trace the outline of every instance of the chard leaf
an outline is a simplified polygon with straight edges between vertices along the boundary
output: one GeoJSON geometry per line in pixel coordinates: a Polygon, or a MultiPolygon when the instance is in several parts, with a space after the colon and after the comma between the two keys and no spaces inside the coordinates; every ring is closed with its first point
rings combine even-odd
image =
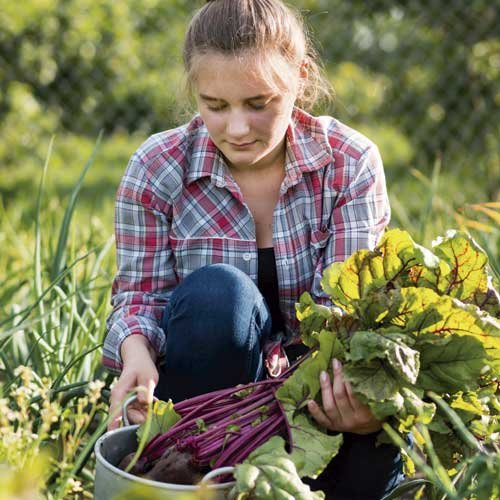
{"type": "Polygon", "coordinates": [[[320,389],[319,378],[321,371],[329,369],[332,358],[342,356],[343,348],[340,342],[334,334],[326,330],[322,330],[318,336],[319,347],[309,358],[302,362],[292,375],[288,378],[276,392],[277,397],[284,403],[292,404],[295,408],[300,408],[304,406],[307,400],[315,398],[320,389]]]}
{"type": "MultiPolygon", "coordinates": [[[[147,436],[146,443],[149,443],[150,440],[157,435],[165,433],[176,423],[181,419],[181,416],[175,412],[173,403],[171,400],[167,401],[155,400],[152,408],[151,425],[147,436]]],[[[137,430],[137,434],[138,442],[140,442],[146,427],[146,422],[145,422],[139,426],[137,430]]]]}
{"type": "Polygon", "coordinates": [[[321,284],[324,291],[330,296],[332,303],[341,307],[348,313],[354,312],[354,307],[353,302],[366,295],[371,289],[375,289],[383,287],[387,281],[384,277],[381,262],[382,257],[378,256],[373,252],[368,250],[359,250],[342,263],[333,263],[324,270],[321,284]]]}
{"type": "Polygon", "coordinates": [[[343,369],[343,374],[346,380],[350,381],[356,395],[364,402],[370,405],[371,410],[378,419],[383,419],[396,413],[404,406],[404,399],[400,393],[401,382],[382,360],[378,359],[374,359],[370,361],[359,363],[345,363],[343,369]]]}
{"type": "MultiPolygon", "coordinates": [[[[464,412],[477,416],[481,416],[485,413],[485,409],[482,404],[478,397],[477,393],[473,391],[465,392],[460,391],[453,395],[450,403],[450,407],[454,409],[457,413],[464,412]]],[[[466,418],[462,418],[462,420],[466,421],[466,418]]]]}
{"type": "Polygon", "coordinates": [[[478,307],[471,304],[464,304],[457,300],[453,301],[454,306],[470,315],[474,320],[472,333],[484,346],[488,355],[488,365],[492,368],[494,377],[500,377],[500,321],[490,315],[485,311],[480,310],[478,307]]]}
{"type": "Polygon", "coordinates": [[[371,291],[384,289],[388,290],[412,285],[415,279],[411,272],[416,266],[420,266],[424,269],[434,269],[439,270],[439,275],[451,272],[449,266],[430,251],[416,244],[407,232],[395,229],[385,233],[375,251],[363,250],[357,251],[342,263],[335,263],[324,270],[321,284],[325,292],[331,297],[332,303],[340,306],[349,313],[356,311],[354,302],[366,297],[371,291]]]}
{"type": "Polygon", "coordinates": [[[418,344],[425,342],[443,345],[447,343],[447,338],[451,335],[466,336],[472,336],[482,343],[488,355],[488,364],[496,374],[500,373],[500,322],[496,319],[472,304],[466,304],[447,296],[441,296],[427,288],[416,288],[404,288],[388,292],[389,302],[388,310],[382,326],[374,325],[379,333],[385,334],[389,333],[394,334],[398,329],[402,333],[414,336],[418,344]]]}
{"type": "Polygon", "coordinates": [[[484,292],[488,291],[486,267],[488,260],[487,255],[475,241],[470,236],[463,232],[452,231],[448,231],[445,237],[440,239],[433,248],[435,254],[439,256],[442,260],[447,262],[451,270],[439,284],[438,288],[440,292],[459,299],[465,302],[471,300],[477,291],[484,292]]]}
{"type": "Polygon", "coordinates": [[[420,331],[429,325],[433,325],[443,317],[439,312],[432,309],[432,306],[440,301],[441,297],[430,289],[424,288],[409,287],[391,291],[387,293],[388,307],[387,313],[384,319],[384,327],[389,328],[390,331],[394,331],[394,327],[400,328],[402,332],[409,332],[420,331]]]}
{"type": "Polygon", "coordinates": [[[290,500],[296,499],[303,500],[318,500],[324,498],[324,494],[320,492],[312,492],[309,487],[301,481],[294,463],[285,449],[285,443],[282,437],[275,436],[254,451],[249,456],[242,464],[236,465],[234,475],[236,483],[232,494],[240,500],[258,498],[264,500],[273,500],[277,499],[290,500]]]}
{"type": "Polygon", "coordinates": [[[399,411],[396,417],[399,424],[398,432],[410,432],[411,428],[417,423],[421,423],[426,425],[430,424],[434,417],[436,410],[436,406],[432,403],[427,403],[423,401],[421,395],[418,394],[420,391],[403,387],[400,392],[404,400],[403,406],[399,411]]]}
{"type": "Polygon", "coordinates": [[[442,414],[436,413],[432,421],[428,425],[429,430],[435,433],[444,434],[448,434],[450,435],[454,433],[449,423],[449,421],[444,418],[442,414]]]}
{"type": "MultiPolygon", "coordinates": [[[[333,313],[327,323],[327,328],[326,329],[330,331],[341,341],[342,345],[348,345],[349,340],[355,332],[361,329],[362,322],[354,316],[349,314],[343,314],[333,313]]],[[[344,358],[344,353],[336,356],[340,359],[344,358]]]]}
{"type": "Polygon", "coordinates": [[[437,392],[453,392],[466,389],[476,389],[477,381],[487,361],[485,349],[480,341],[470,336],[462,336],[454,335],[447,338],[445,343],[436,344],[428,342],[420,344],[420,372],[417,382],[417,386],[425,390],[431,390],[437,392]]]}
{"type": "Polygon", "coordinates": [[[319,347],[309,358],[302,362],[295,371],[275,393],[282,404],[292,433],[293,448],[291,456],[301,477],[306,476],[314,478],[319,475],[338,452],[342,441],[342,435],[334,436],[328,436],[311,418],[306,407],[307,400],[316,398],[320,392],[319,378],[321,371],[329,369],[333,357],[343,359],[343,347],[335,334],[323,329],[318,336],[319,347]]]}
{"type": "Polygon", "coordinates": [[[391,281],[400,276],[402,284],[406,282],[405,276],[405,271],[409,271],[414,265],[420,265],[429,269],[438,269],[442,264],[438,256],[424,247],[414,242],[408,232],[396,228],[385,233],[377,246],[377,250],[384,256],[384,267],[387,276],[391,281]]]}
{"type": "Polygon", "coordinates": [[[491,285],[489,285],[487,290],[483,291],[477,290],[469,301],[468,301],[487,313],[494,318],[500,319],[500,295],[495,288],[491,285]]]}
{"type": "Polygon", "coordinates": [[[301,296],[299,301],[296,305],[296,312],[297,318],[300,322],[300,329],[301,339],[304,344],[309,347],[315,347],[318,343],[318,338],[313,334],[318,334],[325,326],[328,319],[332,314],[331,309],[322,305],[316,304],[308,292],[304,292],[301,296]]]}
{"type": "Polygon", "coordinates": [[[406,382],[413,384],[416,382],[419,370],[419,352],[409,347],[403,342],[389,338],[372,331],[358,331],[352,338],[350,344],[350,359],[355,362],[364,360],[368,362],[378,358],[386,361],[388,366],[394,371],[394,373],[406,382]]]}
{"type": "Polygon", "coordinates": [[[332,436],[326,434],[326,432],[318,428],[317,424],[313,422],[312,418],[305,414],[305,410],[298,412],[292,405],[284,404],[285,413],[292,430],[293,448],[290,456],[295,464],[300,477],[305,477],[316,478],[326,467],[333,457],[337,455],[342,444],[343,440],[343,435],[339,434],[332,436]]]}

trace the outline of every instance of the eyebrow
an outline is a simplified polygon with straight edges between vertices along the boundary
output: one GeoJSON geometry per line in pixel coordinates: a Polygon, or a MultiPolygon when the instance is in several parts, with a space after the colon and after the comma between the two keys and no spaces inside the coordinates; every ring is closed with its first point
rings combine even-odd
{"type": "MultiPolygon", "coordinates": [[[[273,97],[271,96],[274,95],[270,93],[268,94],[258,94],[260,95],[250,97],[245,99],[246,102],[256,100],[273,97]]],[[[199,94],[200,98],[207,101],[222,101],[225,99],[217,98],[203,94],[199,94]]]]}

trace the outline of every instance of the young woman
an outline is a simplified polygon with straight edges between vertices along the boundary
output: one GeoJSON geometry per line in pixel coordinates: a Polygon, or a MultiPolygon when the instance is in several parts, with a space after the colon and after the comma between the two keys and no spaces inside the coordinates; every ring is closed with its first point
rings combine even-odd
{"type": "MultiPolygon", "coordinates": [[[[116,411],[128,391],[140,385],[147,388],[128,416],[134,421],[143,419],[145,403],[154,396],[177,401],[194,395],[279,374],[290,359],[301,353],[294,307],[303,291],[309,291],[316,301],[329,304],[319,285],[322,270],[334,261],[342,261],[357,249],[373,247],[387,224],[390,215],[382,163],[376,146],[361,134],[331,117],[314,117],[305,112],[328,90],[299,16],[278,0],[211,0],[197,12],[189,26],[184,45],[184,63],[199,114],[183,126],[151,136],[133,155],[118,190],[116,206],[116,235],[118,270],[113,287],[113,303],[104,350],[104,366],[121,373],[111,395],[111,412],[116,411]]],[[[345,432],[345,445],[326,471],[311,486],[326,490],[328,498],[379,498],[400,479],[401,465],[398,449],[388,445],[374,446],[376,435],[381,425],[342,378],[342,366],[335,362],[333,384],[326,372],[321,376],[322,405],[309,405],[310,414],[328,430],[345,432]]],[[[109,427],[117,427],[118,418],[109,427]]]]}

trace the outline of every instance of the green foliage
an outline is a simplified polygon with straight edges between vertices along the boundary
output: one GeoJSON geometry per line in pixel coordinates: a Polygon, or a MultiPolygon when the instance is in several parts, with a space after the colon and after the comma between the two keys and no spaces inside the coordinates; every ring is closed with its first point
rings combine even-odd
{"type": "MultiPolygon", "coordinates": [[[[168,402],[157,400],[152,404],[152,411],[150,417],[151,422],[147,434],[144,438],[146,444],[149,443],[152,438],[159,434],[162,434],[168,431],[175,423],[182,418],[175,412],[173,404],[170,399],[168,402]]],[[[139,442],[143,440],[143,436],[146,429],[145,422],[137,430],[137,437],[139,442]]]]}
{"type": "MultiPolygon", "coordinates": [[[[436,158],[441,157],[445,176],[474,175],[482,193],[475,201],[495,198],[497,189],[492,181],[498,173],[498,65],[496,55],[498,44],[498,10],[484,0],[454,2],[452,9],[438,0],[416,5],[408,2],[379,1],[375,3],[314,0],[293,0],[291,4],[300,9],[318,42],[328,77],[336,90],[335,115],[347,123],[364,131],[379,144],[388,169],[401,179],[410,164],[429,174],[436,158]]],[[[0,65],[0,127],[3,137],[14,136],[15,148],[34,152],[38,131],[62,132],[93,137],[103,128],[109,134],[122,130],[145,134],[177,125],[186,118],[188,105],[184,98],[181,49],[186,26],[194,10],[203,2],[143,0],[127,0],[114,4],[101,0],[30,0],[14,6],[5,6],[0,13],[0,56],[5,64],[0,65]],[[29,121],[38,108],[40,119],[29,121]]],[[[24,164],[11,147],[0,155],[2,164],[24,164]]],[[[317,110],[321,115],[330,110],[322,108],[317,110]]]]}
{"type": "MultiPolygon", "coordinates": [[[[180,48],[187,21],[195,6],[188,0],[146,0],[111,3],[101,0],[27,0],[20,3],[3,2],[0,12],[0,235],[0,282],[0,387],[9,408],[16,408],[9,389],[18,388],[15,369],[22,364],[32,368],[35,379],[44,380],[51,400],[68,409],[55,426],[79,437],[79,444],[66,449],[58,479],[60,488],[92,490],[92,464],[87,458],[99,417],[81,434],[71,416],[79,414],[76,401],[102,373],[99,347],[103,339],[113,268],[112,243],[113,197],[129,156],[149,133],[177,125],[188,118],[182,87],[180,48]],[[75,189],[84,159],[90,157],[99,130],[105,130],[101,148],[82,185],[75,189]],[[49,139],[57,134],[39,205],[36,197],[49,139]],[[63,231],[62,215],[69,206],[72,193],[79,198],[63,231]]],[[[290,2],[300,7],[318,40],[329,78],[338,93],[334,114],[378,143],[386,165],[394,226],[403,227],[424,244],[450,227],[469,229],[488,255],[490,269],[498,280],[498,181],[499,171],[498,125],[498,12],[488,0],[419,3],[378,1],[368,4],[364,1],[304,0],[290,2]]],[[[330,350],[343,360],[354,332],[360,332],[354,343],[357,362],[363,352],[373,357],[367,365],[383,365],[387,385],[378,388],[389,393],[398,383],[400,396],[379,405],[385,415],[398,408],[399,425],[407,430],[417,421],[428,426],[436,454],[446,469],[453,470],[465,447],[442,410],[423,396],[424,388],[436,387],[453,391],[445,398],[473,434],[492,447],[498,441],[500,405],[497,386],[489,382],[492,372],[499,373],[496,327],[491,318],[499,315],[499,304],[491,285],[474,288],[484,255],[466,244],[473,263],[460,280],[450,262],[466,247],[443,246],[443,253],[432,250],[439,262],[435,268],[423,259],[417,284],[428,286],[435,292],[422,295],[399,291],[377,295],[376,288],[383,278],[357,262],[365,276],[345,283],[366,295],[347,316],[333,315],[303,299],[299,310],[302,332],[313,347],[324,329],[338,336],[330,350]],[[455,391],[458,385],[476,378],[485,357],[492,371],[480,374],[486,385],[455,391]],[[374,321],[380,332],[376,348],[367,333],[374,321]],[[414,315],[428,303],[433,305],[426,316],[414,315]],[[418,368],[417,386],[400,387],[413,379],[418,368]],[[444,336],[443,327],[451,325],[454,331],[444,336]],[[403,327],[414,316],[412,330],[403,327]],[[462,355],[460,370],[453,360],[462,355]],[[464,324],[470,333],[459,333],[464,324]]],[[[55,492],[55,482],[48,485],[47,461],[30,458],[41,442],[20,440],[26,457],[10,458],[11,467],[0,469],[1,481],[7,494],[33,498],[35,489],[55,492]],[[17,480],[21,462],[25,473],[22,486],[17,480]]],[[[461,495],[482,498],[498,497],[498,457],[470,456],[471,481],[465,476],[461,495]]],[[[307,394],[297,391],[296,402],[314,393],[320,361],[312,362],[307,394]]],[[[407,268],[398,263],[401,274],[397,286],[404,289],[410,282],[401,279],[407,268]]],[[[32,402],[31,417],[40,409],[40,402],[32,402]]]]}
{"type": "Polygon", "coordinates": [[[38,196],[24,201],[24,206],[29,207],[34,215],[26,228],[22,222],[22,211],[8,212],[0,205],[2,212],[0,231],[4,250],[0,256],[3,289],[0,293],[0,379],[2,444],[0,448],[0,468],[6,471],[5,484],[13,484],[10,494],[14,495],[18,487],[13,479],[20,470],[26,471],[25,489],[29,492],[32,485],[49,499],[77,496],[93,488],[93,463],[90,457],[97,438],[105,431],[107,419],[106,389],[101,397],[104,385],[99,351],[104,335],[105,321],[109,311],[109,292],[112,260],[107,256],[113,241],[102,233],[102,227],[91,223],[77,228],[73,217],[86,168],[82,172],[82,179],[73,188],[66,207],[55,200],[44,210],[45,180],[52,147],[51,143],[41,178],[38,196]]]}
{"type": "Polygon", "coordinates": [[[324,494],[311,492],[309,487],[300,480],[295,464],[290,458],[285,449],[285,441],[281,438],[276,436],[253,452],[243,464],[237,466],[234,474],[237,481],[237,498],[242,500],[254,498],[265,499],[281,499],[292,498],[302,500],[315,500],[324,498],[324,494]]]}
{"type": "Polygon", "coordinates": [[[50,379],[40,378],[30,367],[20,366],[15,369],[16,380],[0,400],[0,473],[3,478],[1,498],[42,498],[59,499],[77,496],[89,487],[89,477],[92,464],[87,464],[93,446],[99,436],[103,433],[107,421],[106,408],[101,396],[104,383],[100,381],[90,382],[77,394],[70,398],[67,394],[55,394],[51,389],[50,379]],[[97,420],[100,424],[93,428],[97,420]]]}
{"type": "MultiPolygon", "coordinates": [[[[407,432],[416,424],[429,424],[432,431],[452,439],[453,430],[443,422],[443,417],[426,395],[429,390],[439,393],[462,414],[466,425],[482,436],[495,436],[498,431],[498,395],[497,386],[500,373],[500,323],[490,312],[498,311],[498,294],[491,285],[487,272],[487,258],[484,252],[467,234],[451,231],[443,238],[438,239],[431,250],[416,244],[405,231],[389,230],[373,251],[359,250],[342,263],[335,263],[323,271],[322,286],[334,304],[344,310],[343,315],[332,309],[328,319],[324,308],[318,308],[307,293],[302,296],[298,309],[299,318],[304,320],[302,333],[310,346],[316,341],[316,352],[292,375],[309,389],[308,396],[317,397],[317,387],[310,379],[308,363],[321,360],[321,369],[325,369],[334,356],[343,361],[344,376],[350,381],[357,396],[369,405],[379,419],[391,418],[400,432],[407,432]],[[482,309],[477,306],[476,295],[490,293],[493,299],[481,303],[482,309]],[[333,352],[335,343],[342,345],[333,352]]],[[[448,464],[453,463],[455,449],[448,447],[441,451],[441,458],[448,464]]],[[[300,392],[296,391],[295,406],[300,407],[300,392]]],[[[287,382],[282,390],[287,391],[287,382]]]]}
{"type": "Polygon", "coordinates": [[[437,404],[443,416],[443,422],[453,427],[456,432],[452,437],[429,432],[429,427],[419,424],[413,427],[413,433],[430,463],[426,463],[417,449],[411,449],[405,441],[386,423],[384,429],[398,446],[402,447],[415,463],[425,479],[410,480],[394,490],[385,500],[400,498],[400,495],[418,487],[421,488],[414,498],[421,498],[425,487],[425,499],[434,500],[445,498],[452,500],[472,499],[477,500],[498,500],[500,496],[500,451],[497,443],[490,448],[485,447],[483,440],[474,436],[467,428],[457,412],[441,398],[433,392],[429,392],[429,397],[437,404]],[[454,460],[450,462],[450,455],[443,454],[443,449],[453,451],[454,460]],[[464,449],[468,450],[467,456],[462,459],[464,449]]]}

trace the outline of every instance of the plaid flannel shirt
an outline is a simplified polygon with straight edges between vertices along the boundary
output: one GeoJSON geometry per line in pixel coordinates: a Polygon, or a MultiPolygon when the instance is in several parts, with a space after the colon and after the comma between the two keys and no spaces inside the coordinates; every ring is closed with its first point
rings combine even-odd
{"type": "MultiPolygon", "coordinates": [[[[115,227],[118,270],[112,286],[112,312],[107,321],[107,334],[104,346],[103,363],[111,372],[122,369],[120,347],[125,338],[133,334],[145,335],[161,360],[166,348],[166,337],[159,325],[164,308],[174,288],[190,273],[203,266],[214,263],[226,263],[237,267],[257,283],[258,254],[253,218],[221,154],[211,139],[200,117],[196,116],[186,125],[153,135],[133,154],[117,191],[115,227]]],[[[320,285],[322,270],[331,263],[344,260],[359,248],[373,248],[389,221],[390,213],[382,162],[377,147],[363,135],[331,117],[314,117],[295,107],[287,132],[285,174],[273,219],[273,243],[276,259],[280,306],[286,326],[284,337],[265,346],[269,370],[283,354],[282,344],[297,342],[298,326],[294,306],[304,291],[309,291],[316,302],[330,305],[320,285]]]]}

